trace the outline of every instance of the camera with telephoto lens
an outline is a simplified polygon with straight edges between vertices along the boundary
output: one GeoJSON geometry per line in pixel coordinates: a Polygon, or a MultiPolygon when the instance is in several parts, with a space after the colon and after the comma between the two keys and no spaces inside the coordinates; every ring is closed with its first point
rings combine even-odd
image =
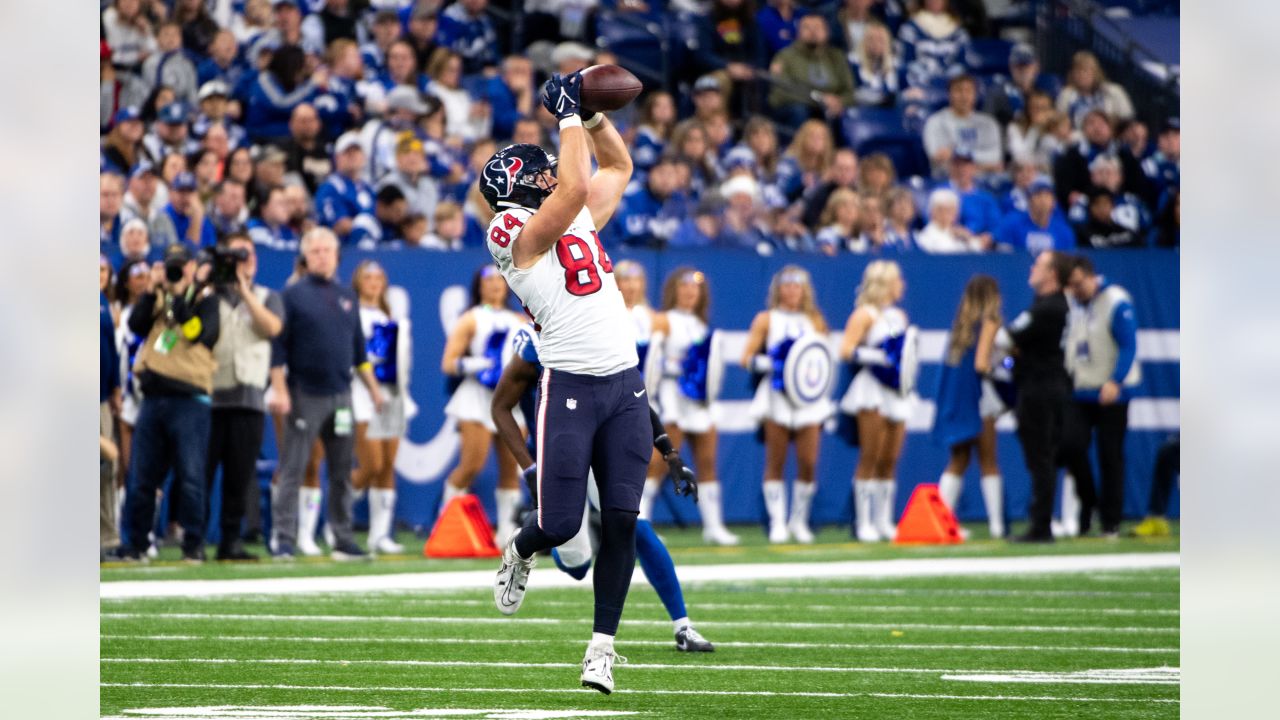
{"type": "Polygon", "coordinates": [[[211,266],[208,282],[213,285],[218,286],[234,285],[238,281],[237,268],[240,263],[248,259],[248,252],[242,248],[230,248],[215,246],[206,252],[206,260],[211,266]]]}
{"type": "Polygon", "coordinates": [[[163,264],[166,282],[170,284],[177,283],[183,279],[186,264],[192,259],[189,251],[182,243],[174,243],[166,249],[163,264]]]}

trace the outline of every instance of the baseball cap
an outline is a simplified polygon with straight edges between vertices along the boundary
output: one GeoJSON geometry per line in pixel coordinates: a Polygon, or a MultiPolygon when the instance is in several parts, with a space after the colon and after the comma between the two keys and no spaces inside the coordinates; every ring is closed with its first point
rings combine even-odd
{"type": "Polygon", "coordinates": [[[198,94],[198,100],[202,101],[209,97],[215,96],[230,97],[230,88],[224,81],[216,80],[210,80],[201,85],[198,94]]]}
{"type": "Polygon", "coordinates": [[[577,60],[589,62],[594,58],[595,54],[591,49],[584,44],[570,41],[557,44],[551,54],[551,60],[553,64],[558,65],[567,60],[577,60]]]}
{"type": "Polygon", "coordinates": [[[287,157],[283,150],[277,146],[273,145],[264,145],[261,149],[256,159],[257,162],[286,162],[287,157]]]}
{"type": "Polygon", "coordinates": [[[952,162],[974,162],[975,158],[972,149],[968,148],[956,148],[953,153],[951,159],[952,162]]]}
{"type": "Polygon", "coordinates": [[[174,242],[166,247],[164,253],[164,261],[167,266],[171,262],[180,262],[184,264],[193,259],[192,253],[185,243],[181,242],[174,242]]]}
{"type": "Polygon", "coordinates": [[[1170,132],[1180,132],[1180,117],[1175,116],[1167,119],[1161,127],[1161,133],[1170,132]]]}
{"type": "Polygon", "coordinates": [[[387,110],[407,110],[419,115],[427,114],[427,108],[416,88],[401,85],[392,89],[387,95],[387,110]]]}
{"type": "Polygon", "coordinates": [[[1042,178],[1038,178],[1029,185],[1027,190],[1028,196],[1032,196],[1042,192],[1053,192],[1053,185],[1046,179],[1042,178]]]}
{"type": "Polygon", "coordinates": [[[1101,153],[1094,158],[1088,165],[1088,170],[1093,171],[1098,169],[1105,165],[1111,165],[1120,168],[1120,163],[1118,157],[1109,153],[1101,153]]]}
{"type": "Polygon", "coordinates": [[[144,174],[150,173],[154,175],[157,174],[153,165],[150,161],[144,159],[136,163],[131,170],[129,174],[129,179],[134,179],[144,174]]]}
{"type": "Polygon", "coordinates": [[[352,131],[348,131],[339,136],[334,145],[334,151],[335,155],[343,153],[352,148],[361,148],[359,133],[352,131]]]}
{"type": "Polygon", "coordinates": [[[708,75],[700,78],[696,81],[693,88],[693,92],[697,93],[705,91],[714,91],[719,92],[721,89],[721,84],[718,78],[712,75],[708,75]]]}
{"type": "Polygon", "coordinates": [[[1025,66],[1037,62],[1036,52],[1032,46],[1026,43],[1016,43],[1011,50],[1009,60],[1010,65],[1019,66],[1025,66]]]}
{"type": "Polygon", "coordinates": [[[759,185],[753,178],[745,176],[738,176],[724,182],[719,189],[720,195],[727,200],[735,195],[742,194],[750,195],[753,199],[758,198],[759,192],[759,185]]]}
{"type": "Polygon", "coordinates": [[[289,5],[294,7],[300,9],[300,5],[298,0],[271,0],[271,4],[273,8],[277,8],[284,5],[289,5]]]}
{"type": "Polygon", "coordinates": [[[421,140],[411,132],[406,131],[399,135],[395,148],[397,154],[408,152],[420,153],[424,152],[424,146],[421,140]]]}
{"type": "Polygon", "coordinates": [[[113,117],[112,125],[117,125],[123,122],[134,121],[141,121],[141,115],[139,109],[134,106],[128,106],[118,109],[113,117]]]}
{"type": "Polygon", "coordinates": [[[755,168],[757,164],[755,156],[751,149],[743,146],[738,146],[730,150],[725,156],[723,160],[723,166],[726,171],[730,171],[742,167],[755,168]]]}
{"type": "Polygon", "coordinates": [[[173,102],[163,107],[159,112],[157,118],[159,122],[172,125],[185,124],[187,121],[187,114],[186,109],[181,102],[173,102]]]}
{"type": "Polygon", "coordinates": [[[196,179],[191,171],[182,171],[175,176],[171,184],[171,190],[178,191],[194,191],[197,187],[196,179]]]}

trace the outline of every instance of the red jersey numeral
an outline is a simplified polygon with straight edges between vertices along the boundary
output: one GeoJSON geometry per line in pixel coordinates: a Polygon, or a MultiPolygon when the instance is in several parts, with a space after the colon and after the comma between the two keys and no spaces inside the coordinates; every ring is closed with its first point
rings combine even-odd
{"type": "Polygon", "coordinates": [[[510,235],[502,229],[496,226],[491,229],[489,240],[500,247],[504,248],[507,247],[511,240],[510,235]]]}
{"type": "Polygon", "coordinates": [[[573,235],[563,235],[556,246],[556,254],[565,271],[566,290],[574,296],[584,296],[592,294],[600,290],[603,284],[596,268],[595,259],[588,244],[583,239],[573,235]]]}

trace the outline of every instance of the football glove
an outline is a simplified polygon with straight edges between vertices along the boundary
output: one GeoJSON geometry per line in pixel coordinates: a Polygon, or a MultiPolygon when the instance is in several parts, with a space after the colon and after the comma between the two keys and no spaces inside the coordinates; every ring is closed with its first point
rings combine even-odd
{"type": "Polygon", "coordinates": [[[676,491],[679,495],[691,497],[696,504],[698,498],[698,489],[696,477],[692,469],[688,467],[678,453],[673,453],[665,457],[676,491]]]}
{"type": "Polygon", "coordinates": [[[536,504],[538,494],[537,478],[538,468],[536,462],[521,472],[521,477],[536,504]]]}
{"type": "Polygon", "coordinates": [[[543,85],[541,99],[542,105],[559,120],[580,115],[581,109],[580,101],[581,77],[581,72],[576,72],[566,76],[555,74],[543,85]]]}

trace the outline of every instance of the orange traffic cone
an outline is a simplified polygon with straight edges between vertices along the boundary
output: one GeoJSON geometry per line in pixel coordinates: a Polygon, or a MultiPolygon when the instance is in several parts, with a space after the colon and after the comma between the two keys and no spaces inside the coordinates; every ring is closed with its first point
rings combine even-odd
{"type": "Polygon", "coordinates": [[[936,484],[919,484],[914,490],[903,515],[897,527],[896,544],[955,544],[963,541],[954,515],[941,498],[936,484]]]}
{"type": "Polygon", "coordinates": [[[435,558],[470,558],[499,557],[501,552],[494,543],[493,532],[480,501],[476,496],[468,494],[456,497],[451,500],[438,520],[423,550],[424,557],[435,558]]]}

